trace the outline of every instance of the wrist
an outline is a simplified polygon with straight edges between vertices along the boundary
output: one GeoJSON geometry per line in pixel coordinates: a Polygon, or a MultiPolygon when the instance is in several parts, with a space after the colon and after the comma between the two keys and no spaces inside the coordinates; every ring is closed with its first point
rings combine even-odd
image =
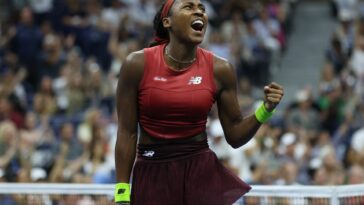
{"type": "Polygon", "coordinates": [[[266,110],[266,111],[270,112],[274,112],[274,108],[271,108],[268,104],[268,103],[264,101],[263,103],[264,107],[266,110]]]}
{"type": "Polygon", "coordinates": [[[114,201],[117,203],[121,204],[125,203],[126,204],[130,203],[131,190],[130,185],[129,183],[117,183],[115,186],[114,201]]]}
{"type": "Polygon", "coordinates": [[[265,104],[264,102],[256,109],[255,114],[255,116],[258,122],[260,123],[264,123],[269,120],[272,115],[274,114],[275,110],[276,109],[274,109],[270,111],[267,109],[265,104]]]}

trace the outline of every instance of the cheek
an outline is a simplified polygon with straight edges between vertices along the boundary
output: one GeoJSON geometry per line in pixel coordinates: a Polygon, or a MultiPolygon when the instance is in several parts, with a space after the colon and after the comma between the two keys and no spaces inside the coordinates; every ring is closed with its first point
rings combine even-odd
{"type": "Polygon", "coordinates": [[[191,14],[187,14],[182,12],[179,14],[174,16],[171,22],[172,28],[175,32],[177,30],[181,31],[185,31],[187,30],[185,29],[190,27],[190,19],[191,14]]]}

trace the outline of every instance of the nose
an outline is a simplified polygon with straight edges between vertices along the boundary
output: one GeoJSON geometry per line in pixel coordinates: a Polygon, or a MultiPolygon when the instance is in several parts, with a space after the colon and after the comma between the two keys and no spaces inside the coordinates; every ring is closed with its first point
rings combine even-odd
{"type": "Polygon", "coordinates": [[[203,10],[199,8],[197,8],[194,10],[194,14],[200,16],[201,18],[204,14],[203,10]]]}

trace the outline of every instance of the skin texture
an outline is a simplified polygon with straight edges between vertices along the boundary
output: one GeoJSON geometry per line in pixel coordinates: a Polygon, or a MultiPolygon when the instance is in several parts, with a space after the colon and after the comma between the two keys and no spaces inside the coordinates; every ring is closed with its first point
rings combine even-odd
{"type": "MultiPolygon", "coordinates": [[[[138,93],[138,86],[143,74],[144,64],[144,54],[142,50],[129,55],[123,64],[120,75],[117,91],[118,135],[115,150],[116,177],[118,182],[129,183],[132,168],[135,158],[137,139],[137,127],[138,105],[137,101],[138,93]]],[[[215,82],[217,86],[217,97],[216,95],[219,116],[227,141],[232,147],[237,148],[243,145],[250,140],[261,125],[256,119],[254,115],[244,118],[241,114],[238,103],[236,86],[237,82],[232,66],[224,59],[214,56],[214,70],[215,82]]],[[[200,0],[176,0],[170,11],[171,15],[163,19],[163,26],[169,30],[170,40],[166,48],[173,57],[183,62],[187,62],[195,57],[197,47],[202,41],[206,30],[207,22],[207,16],[200,0]],[[204,22],[204,27],[201,32],[194,31],[190,25],[195,19],[200,19],[204,22]]],[[[264,99],[264,104],[267,110],[271,111],[278,105],[283,96],[283,87],[275,83],[271,83],[264,87],[265,98],[264,99]]],[[[139,143],[147,144],[154,143],[167,143],[156,139],[142,132],[139,139],[139,143]]],[[[164,55],[165,60],[169,67],[179,70],[184,69],[191,64],[181,64],[176,62],[164,55]]]]}
{"type": "Polygon", "coordinates": [[[116,177],[118,182],[128,183],[129,181],[130,175],[135,158],[137,138],[137,107],[138,89],[139,83],[142,77],[144,65],[144,54],[141,52],[137,52],[129,55],[123,65],[121,70],[117,88],[117,94],[116,99],[118,119],[118,124],[117,139],[115,147],[115,155],[116,177]]]}

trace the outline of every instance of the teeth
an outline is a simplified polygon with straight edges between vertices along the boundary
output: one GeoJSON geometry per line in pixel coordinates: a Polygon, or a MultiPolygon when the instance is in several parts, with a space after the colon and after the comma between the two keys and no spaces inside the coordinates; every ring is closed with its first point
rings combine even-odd
{"type": "Polygon", "coordinates": [[[196,20],[192,22],[192,25],[199,25],[203,26],[204,24],[202,20],[196,20]]]}

